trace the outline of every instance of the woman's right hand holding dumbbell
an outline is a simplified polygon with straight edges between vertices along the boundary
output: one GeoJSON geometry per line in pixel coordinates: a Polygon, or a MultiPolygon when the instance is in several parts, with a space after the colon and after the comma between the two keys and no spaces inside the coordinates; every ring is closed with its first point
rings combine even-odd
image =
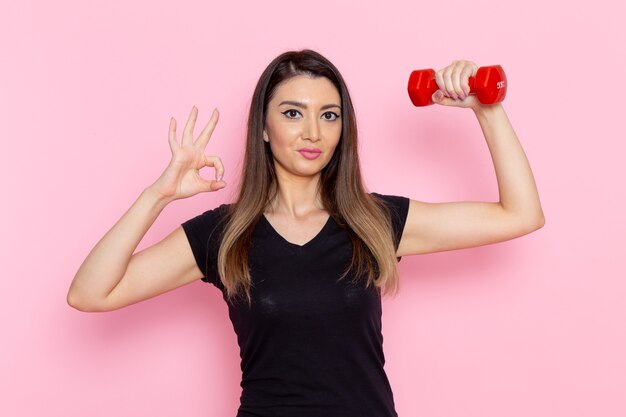
{"type": "Polygon", "coordinates": [[[225,187],[226,183],[222,180],[224,169],[221,159],[216,156],[205,156],[205,149],[216,126],[220,113],[215,109],[208,123],[195,141],[193,139],[193,132],[198,110],[194,105],[183,132],[180,145],[176,138],[176,120],[172,117],[169,128],[169,141],[172,157],[168,166],[155,183],[150,186],[160,197],[168,201],[186,198],[202,192],[216,191],[225,187]],[[208,180],[199,175],[199,170],[205,167],[215,167],[215,180],[208,180]]]}

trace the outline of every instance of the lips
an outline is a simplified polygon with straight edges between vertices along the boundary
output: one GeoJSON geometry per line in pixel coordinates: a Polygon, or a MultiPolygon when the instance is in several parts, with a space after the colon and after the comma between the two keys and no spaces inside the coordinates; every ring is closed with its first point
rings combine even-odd
{"type": "Polygon", "coordinates": [[[305,158],[310,160],[318,158],[321,154],[321,150],[317,148],[302,148],[297,151],[305,158]]]}

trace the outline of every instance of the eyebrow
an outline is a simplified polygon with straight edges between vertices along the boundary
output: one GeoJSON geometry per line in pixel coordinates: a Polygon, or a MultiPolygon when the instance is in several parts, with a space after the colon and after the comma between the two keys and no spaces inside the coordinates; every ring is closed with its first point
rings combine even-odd
{"type": "MultiPolygon", "coordinates": [[[[280,103],[279,106],[282,105],[286,104],[296,106],[301,108],[306,109],[308,108],[306,104],[300,102],[287,100],[280,103]]],[[[326,104],[319,109],[324,110],[326,109],[336,107],[340,109],[342,108],[339,105],[335,104],[326,104]]]]}

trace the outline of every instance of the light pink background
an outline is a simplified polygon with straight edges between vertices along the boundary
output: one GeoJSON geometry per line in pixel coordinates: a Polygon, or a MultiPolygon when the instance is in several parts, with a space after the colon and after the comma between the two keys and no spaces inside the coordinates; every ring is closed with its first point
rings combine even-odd
{"type": "Polygon", "coordinates": [[[199,108],[199,124],[205,125],[214,106],[222,114],[208,151],[224,158],[228,189],[175,202],[165,210],[139,246],[139,250],[159,240],[185,220],[231,198],[240,168],[244,130],[250,97],[260,73],[273,58],[287,49],[315,48],[336,64],[346,79],[357,111],[365,179],[370,190],[427,201],[496,200],[498,196],[492,163],[478,123],[470,110],[437,106],[414,108],[405,89],[411,69],[444,67],[456,58],[471,59],[480,66],[502,64],[510,83],[504,105],[534,170],[547,222],[538,232],[508,242],[471,249],[404,258],[401,263],[402,293],[384,300],[383,327],[387,367],[400,417],[626,416],[626,264],[624,96],[625,32],[620,2],[525,1],[512,4],[493,0],[432,2],[294,1],[233,2],[189,1],[22,1],[4,2],[0,16],[0,116],[2,137],[0,234],[2,242],[0,377],[1,416],[235,416],[240,392],[239,350],[220,292],[201,281],[112,313],[82,313],[67,306],[65,298],[72,277],[92,247],[168,164],[170,153],[166,138],[170,116],[176,117],[181,130],[193,104],[199,108]]]}

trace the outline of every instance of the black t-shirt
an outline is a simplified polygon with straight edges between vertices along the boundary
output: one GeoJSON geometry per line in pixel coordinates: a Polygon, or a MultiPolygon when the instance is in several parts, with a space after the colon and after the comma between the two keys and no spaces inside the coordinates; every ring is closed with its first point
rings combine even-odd
{"type": "MultiPolygon", "coordinates": [[[[365,288],[365,279],[352,284],[353,275],[349,274],[342,280],[337,280],[351,261],[352,245],[348,233],[330,217],[319,233],[311,240],[302,246],[287,242],[262,215],[253,233],[249,262],[253,285],[251,289],[252,307],[248,308],[247,299],[228,304],[229,314],[240,348],[242,379],[242,390],[237,417],[396,417],[392,391],[384,369],[384,362],[380,291],[373,286],[365,288]]],[[[225,290],[217,274],[217,256],[228,206],[222,205],[182,223],[199,268],[204,274],[203,281],[211,283],[221,290],[226,301],[225,290]]],[[[409,198],[376,194],[390,209],[393,228],[394,244],[397,250],[408,212],[409,198]]]]}

